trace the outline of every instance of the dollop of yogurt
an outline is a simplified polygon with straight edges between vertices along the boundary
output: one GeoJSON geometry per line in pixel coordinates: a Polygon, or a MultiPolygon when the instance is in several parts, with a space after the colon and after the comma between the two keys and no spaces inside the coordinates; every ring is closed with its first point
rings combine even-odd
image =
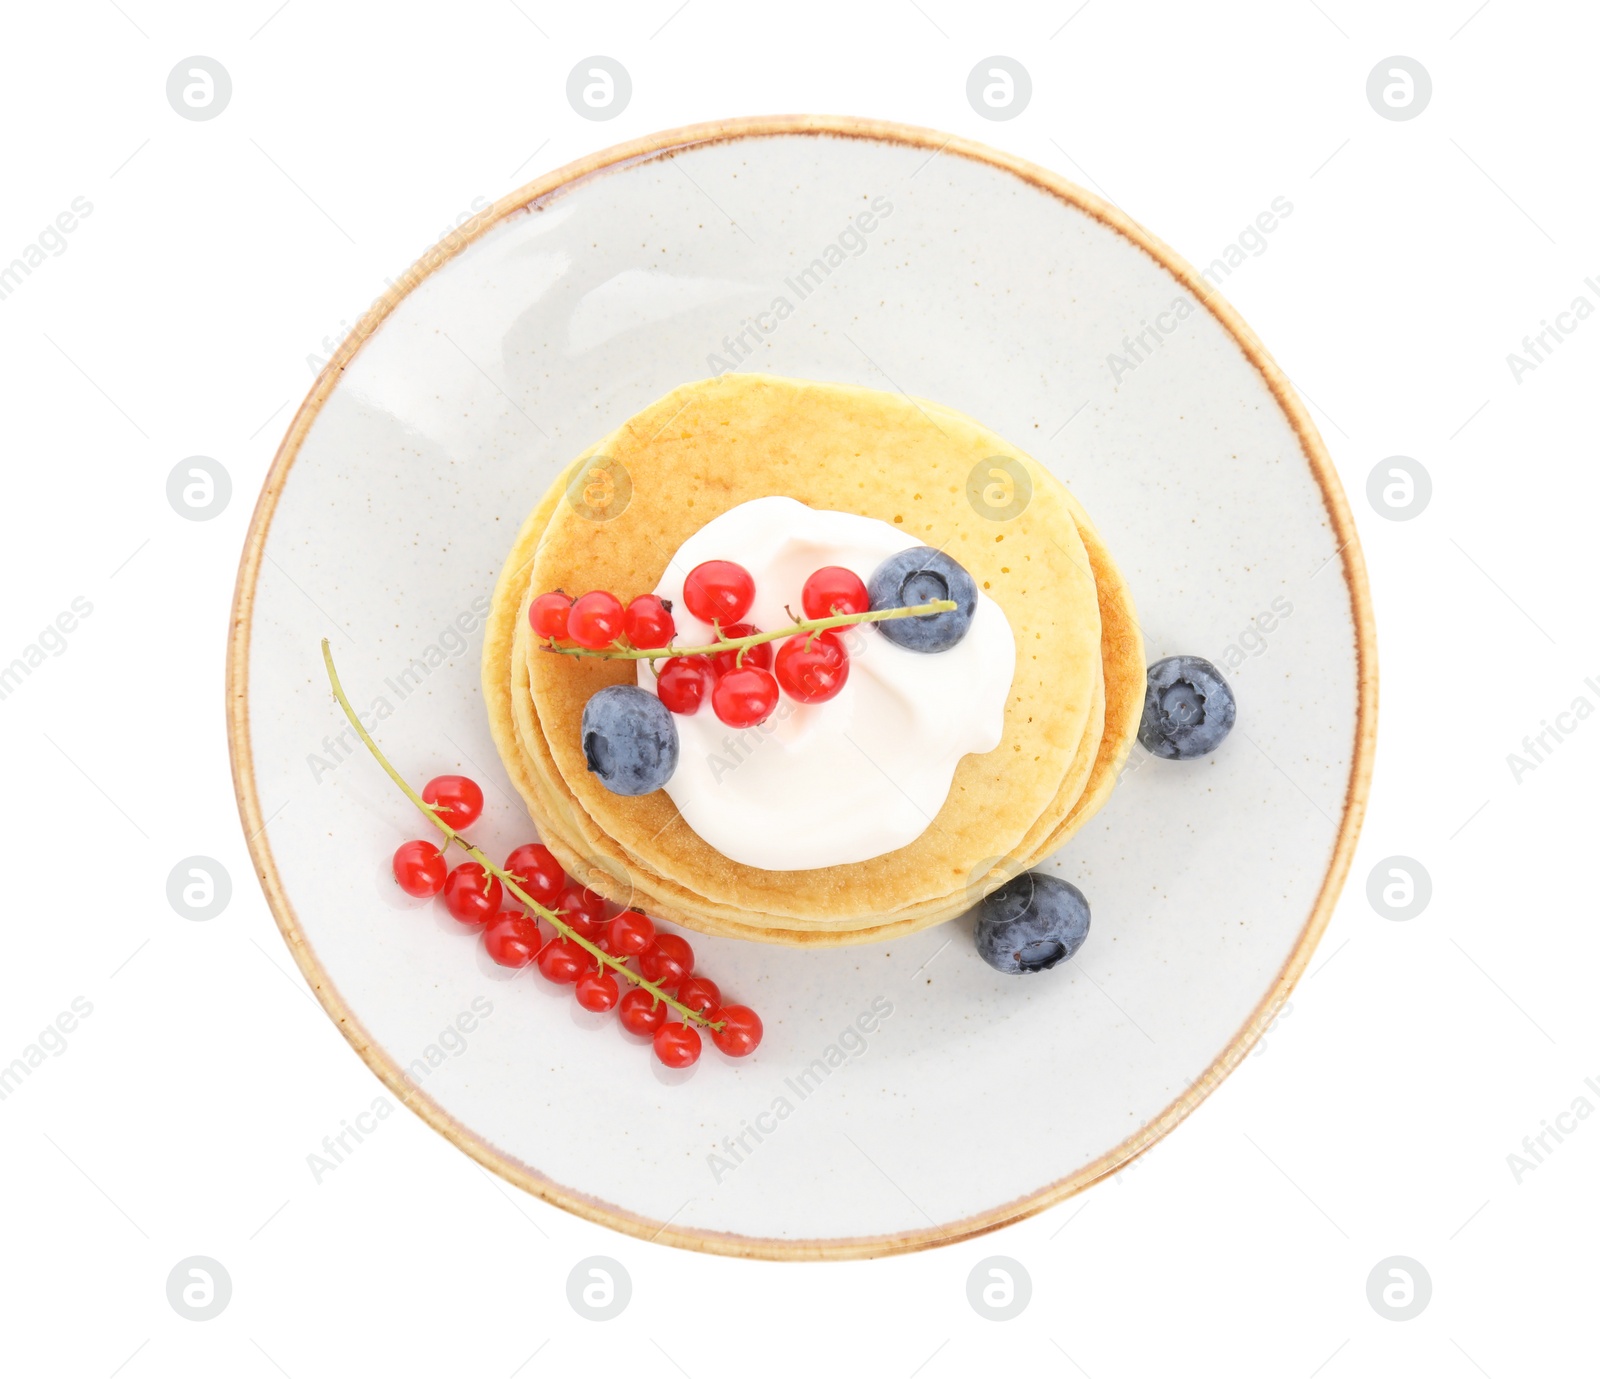
{"type": "MultiPolygon", "coordinates": [[[[734,730],[717,719],[708,699],[695,714],[674,716],[680,740],[679,766],[664,788],[690,827],[707,843],[737,863],[768,870],[804,870],[865,861],[909,844],[927,829],[948,796],[955,769],[964,754],[991,752],[1001,740],[1016,657],[1015,638],[1001,607],[981,593],[968,634],[951,649],[930,655],[897,647],[868,624],[839,629],[851,658],[847,683],[832,700],[807,706],[781,694],[776,711],[760,727],[734,730]]],[[[887,522],[848,513],[813,509],[789,497],[772,496],[741,504],[708,522],[676,551],[655,593],[673,604],[678,646],[705,645],[714,639],[713,629],[690,615],[682,599],[683,582],[694,566],[711,559],[733,560],[751,572],[757,589],[748,622],[771,631],[801,618],[801,591],[811,572],[828,565],[846,566],[865,581],[885,558],[922,543],[887,522]]],[[[639,661],[638,684],[653,693],[655,677],[648,661],[639,661]]]]}

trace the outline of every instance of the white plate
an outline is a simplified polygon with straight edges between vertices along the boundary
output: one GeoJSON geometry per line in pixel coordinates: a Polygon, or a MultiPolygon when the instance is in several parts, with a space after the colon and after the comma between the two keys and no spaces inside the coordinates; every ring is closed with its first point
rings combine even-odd
{"type": "Polygon", "coordinates": [[[1346,870],[1365,795],[1376,707],[1373,644],[1359,546],[1331,465],[1299,402],[1241,322],[1215,297],[1177,321],[1173,303],[1201,301],[1209,287],[1154,240],[1087,193],[1009,156],[929,132],[856,121],[780,118],[678,130],[602,153],[523,189],[421,263],[352,336],[302,407],[280,451],[246,543],[230,659],[230,727],[244,826],[279,925],[322,1002],[378,1076],[453,1142],[528,1191],[628,1232],[694,1248],[786,1258],[878,1254],[955,1240],[1040,1209],[1114,1169],[1173,1126],[1246,1053],[1309,958],[1346,870]],[[385,873],[392,848],[426,828],[347,732],[326,687],[317,643],[330,635],[346,686],[393,760],[416,782],[457,767],[484,781],[490,802],[477,837],[497,857],[532,833],[490,745],[477,662],[488,593],[517,526],[565,463],[648,402],[720,366],[712,356],[766,372],[900,389],[967,411],[1061,474],[1087,506],[1134,588],[1150,657],[1202,653],[1229,671],[1240,702],[1238,728],[1213,759],[1174,765],[1136,753],[1109,806],[1048,864],[1090,896],[1094,928],[1072,964],[1022,980],[986,968],[960,922],[890,944],[811,952],[695,937],[702,968],[766,1019],[765,1044],[741,1064],[710,1050],[689,1074],[668,1074],[610,1021],[583,1016],[565,989],[493,966],[474,939],[433,908],[405,904],[385,873]],[[1126,345],[1146,324],[1144,358],[1126,345]]]}

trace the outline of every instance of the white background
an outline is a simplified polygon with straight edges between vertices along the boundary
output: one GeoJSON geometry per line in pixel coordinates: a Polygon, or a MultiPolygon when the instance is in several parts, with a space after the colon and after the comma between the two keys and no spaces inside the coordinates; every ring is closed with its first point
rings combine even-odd
{"type": "Polygon", "coordinates": [[[1506,1158],[1600,1080],[1592,791],[1600,724],[1590,717],[1518,784],[1506,756],[1580,695],[1600,707],[1593,583],[1595,316],[1518,382],[1506,356],[1580,294],[1600,308],[1600,205],[1591,163],[1600,21],[1578,3],[1328,3],[958,5],[949,0],[761,6],[710,0],[600,7],[488,0],[445,6],[85,2],[7,11],[0,267],[82,195],[94,209],[0,305],[5,471],[0,663],[10,662],[80,596],[94,610],[0,706],[13,892],[0,985],[0,1062],[10,1061],[77,997],[94,1010],[1,1106],[0,1361],[9,1372],[52,1375],[613,1374],[947,1374],[1506,1375],[1577,1371],[1590,1363],[1600,1122],[1586,1119],[1518,1182],[1506,1158]],[[904,1259],[832,1265],[749,1264],[640,1244],[520,1196],[401,1110],[318,1184],[306,1156],[383,1092],[300,981],[255,884],[234,807],[223,729],[222,664],[233,575],[253,499],[311,368],[381,290],[473,205],[611,142],[700,119],[778,111],[836,111],[924,124],[996,143],[1101,191],[1193,262],[1208,263],[1279,195],[1296,208],[1225,289],[1309,400],[1349,491],[1372,572],[1383,672],[1378,776],[1350,886],[1293,1005],[1224,1088],[1144,1160],[1081,1197],[1002,1233],[904,1259]],[[191,454],[214,455],[232,475],[233,501],[214,521],[183,521],[165,498],[168,471],[191,454]],[[193,924],[167,906],[166,874],[191,853],[220,858],[235,881],[225,914],[193,924]],[[1366,903],[1366,874],[1393,853],[1417,858],[1434,878],[1432,904],[1409,922],[1385,921],[1366,903]],[[1367,473],[1392,454],[1415,456],[1433,476],[1432,504],[1412,522],[1385,521],[1365,499],[1367,473]],[[990,1254],[1014,1258],[1032,1275],[1032,1304],[1013,1322],[983,1320],[965,1301],[968,1272],[990,1254]],[[1032,74],[1032,103],[1009,122],[983,120],[965,99],[968,71],[994,53],[1017,58],[1032,74]],[[208,1323],[181,1318],[165,1298],[168,1271],[190,1254],[216,1258],[233,1278],[232,1303],[208,1323]],[[567,72],[596,52],[627,66],[632,103],[606,124],[582,120],[565,100],[567,72]],[[588,1322],[567,1304],[567,1273],[590,1254],[622,1261],[634,1298],[616,1321],[588,1322]],[[1434,96],[1416,120],[1382,120],[1365,99],[1368,71],[1395,53],[1427,67],[1434,96]],[[167,73],[195,53],[225,65],[234,95],[216,120],[188,122],[166,103],[167,73]],[[1434,1284],[1427,1310],[1398,1323],[1368,1305],[1367,1274],[1391,1254],[1419,1260],[1434,1284]]]}

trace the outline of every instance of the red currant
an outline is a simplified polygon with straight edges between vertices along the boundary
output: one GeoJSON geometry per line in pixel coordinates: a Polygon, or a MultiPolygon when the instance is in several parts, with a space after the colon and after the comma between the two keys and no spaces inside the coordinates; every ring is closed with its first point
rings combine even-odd
{"type": "Polygon", "coordinates": [[[506,859],[503,869],[514,878],[521,889],[546,908],[554,908],[556,901],[567,881],[566,875],[554,857],[543,844],[530,843],[517,847],[506,859]]]}
{"type": "Polygon", "coordinates": [[[489,874],[477,862],[467,862],[459,865],[448,873],[442,892],[446,908],[453,917],[462,923],[477,926],[485,925],[500,912],[504,890],[499,879],[489,874]]]}
{"type": "Polygon", "coordinates": [[[573,603],[572,597],[557,591],[539,595],[530,604],[528,613],[530,625],[535,634],[543,639],[562,639],[568,636],[568,615],[573,603]]]}
{"type": "Polygon", "coordinates": [[[676,630],[670,607],[656,595],[642,595],[632,600],[625,611],[624,628],[627,638],[635,648],[644,649],[662,648],[669,644],[676,630]]]}
{"type": "Polygon", "coordinates": [[[676,999],[682,1004],[698,1014],[707,1015],[721,1005],[721,993],[716,984],[707,978],[694,976],[686,979],[681,983],[676,994],[676,999]]]}
{"type": "Polygon", "coordinates": [[[840,614],[855,614],[870,611],[870,598],[864,582],[851,570],[838,566],[828,566],[817,570],[806,580],[802,593],[802,606],[806,619],[818,619],[840,614]]]}
{"type": "Polygon", "coordinates": [[[610,592],[594,591],[580,596],[572,605],[567,622],[567,636],[583,648],[600,649],[608,647],[622,635],[624,624],[624,611],[620,600],[610,592]]]}
{"type": "Polygon", "coordinates": [[[490,957],[498,964],[514,968],[526,967],[533,962],[540,951],[543,941],[536,920],[518,911],[504,911],[484,929],[484,946],[490,957]]]}
{"type": "Polygon", "coordinates": [[[607,943],[611,953],[622,958],[636,956],[644,952],[654,943],[656,935],[653,921],[636,911],[629,910],[621,913],[611,920],[607,932],[607,943]]]}
{"type": "Polygon", "coordinates": [[[409,895],[420,899],[437,895],[445,883],[448,868],[438,847],[426,840],[412,840],[401,845],[393,856],[393,871],[397,884],[409,895]]]}
{"type": "Polygon", "coordinates": [[[743,1057],[752,1052],[760,1043],[763,1033],[763,1025],[756,1013],[746,1006],[733,1005],[710,1014],[713,1023],[721,1022],[722,1028],[711,1032],[712,1041],[725,1054],[731,1057],[743,1057]]]}
{"type": "MultiPolygon", "coordinates": [[[[774,647],[772,642],[763,642],[753,646],[714,653],[711,658],[715,674],[719,677],[741,666],[750,666],[770,670],[774,661],[774,647]]],[[[737,623],[722,628],[722,634],[727,639],[732,640],[758,634],[762,630],[748,623],[737,623]]]]}
{"type": "Polygon", "coordinates": [[[628,1033],[639,1035],[651,1035],[664,1025],[668,1009],[665,1003],[657,1000],[650,992],[638,987],[633,987],[621,997],[619,1005],[619,1022],[628,1033]]]}
{"type": "Polygon", "coordinates": [[[421,795],[425,802],[436,807],[447,825],[458,830],[468,827],[481,816],[484,800],[482,790],[472,779],[458,775],[444,775],[430,780],[423,788],[421,795]]]}
{"type": "Polygon", "coordinates": [[[692,974],[694,966],[693,952],[689,943],[680,936],[672,933],[659,933],[653,945],[639,954],[639,967],[645,977],[663,988],[672,989],[692,974]]]}
{"type": "Polygon", "coordinates": [[[598,965],[592,955],[573,940],[558,936],[549,942],[538,954],[537,961],[541,974],[549,980],[559,984],[573,984],[598,965]]]}
{"type": "Polygon", "coordinates": [[[655,683],[657,694],[663,704],[672,712],[685,715],[695,713],[711,694],[717,681],[711,657],[697,656],[666,658],[662,664],[655,683]]]}
{"type": "Polygon", "coordinates": [[[684,601],[690,613],[702,622],[724,625],[740,620],[749,611],[754,599],[755,587],[753,578],[745,568],[731,561],[713,560],[699,564],[690,571],[684,586],[684,601]]]}
{"type": "Polygon", "coordinates": [[[618,1004],[620,992],[616,976],[609,971],[599,970],[585,974],[576,982],[575,996],[578,1003],[583,1009],[597,1013],[609,1012],[618,1004]]]}
{"type": "Polygon", "coordinates": [[[764,722],[778,704],[779,684],[769,670],[747,666],[730,672],[720,678],[713,692],[712,703],[717,718],[727,725],[738,728],[749,728],[764,722]]]}
{"type": "Polygon", "coordinates": [[[699,1059],[702,1043],[699,1033],[689,1025],[679,1022],[662,1025],[654,1034],[653,1045],[656,1056],[667,1067],[678,1069],[689,1067],[699,1059]]]}
{"type": "Polygon", "coordinates": [[[601,895],[580,885],[575,881],[569,881],[559,895],[553,908],[560,912],[564,922],[583,937],[593,941],[600,935],[606,916],[607,902],[601,895]]]}
{"type": "Polygon", "coordinates": [[[848,679],[849,659],[843,643],[833,631],[817,634],[799,634],[784,640],[777,654],[775,670],[777,680],[782,689],[799,702],[811,704],[825,702],[838,694],[848,679]]]}

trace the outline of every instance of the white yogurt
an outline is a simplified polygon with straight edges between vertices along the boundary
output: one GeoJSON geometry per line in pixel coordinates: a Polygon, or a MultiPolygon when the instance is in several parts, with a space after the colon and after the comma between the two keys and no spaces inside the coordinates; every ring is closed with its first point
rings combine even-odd
{"type": "MultiPolygon", "coordinates": [[[[851,657],[847,683],[831,701],[807,706],[782,694],[775,713],[759,728],[736,730],[719,721],[707,700],[694,715],[674,715],[680,739],[680,763],[665,789],[693,831],[735,862],[768,870],[810,869],[863,861],[907,845],[923,833],[943,805],[961,757],[993,750],[1000,742],[1016,657],[1014,637],[1001,607],[980,592],[972,625],[956,647],[930,655],[896,646],[869,625],[839,629],[851,657]]],[[[677,551],[655,592],[673,604],[678,646],[705,645],[714,639],[713,629],[692,617],[682,601],[682,584],[693,567],[712,558],[734,561],[752,573],[757,593],[747,620],[762,630],[777,629],[803,616],[800,591],[813,571],[832,564],[849,568],[865,581],[886,557],[921,543],[889,523],[848,513],[814,510],[790,498],[776,496],[749,501],[708,522],[677,551]]],[[[649,661],[640,660],[638,683],[653,693],[655,680],[649,661]]]]}

